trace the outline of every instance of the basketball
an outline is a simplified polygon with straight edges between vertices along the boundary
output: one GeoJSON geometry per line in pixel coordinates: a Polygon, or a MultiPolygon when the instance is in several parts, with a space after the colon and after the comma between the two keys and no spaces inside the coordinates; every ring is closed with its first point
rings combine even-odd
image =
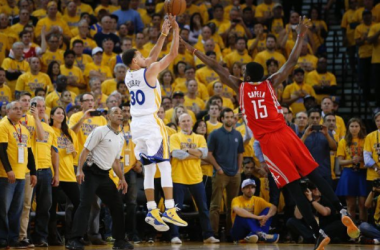
{"type": "Polygon", "coordinates": [[[164,7],[166,13],[171,14],[174,16],[179,15],[185,12],[186,8],[186,0],[165,0],[164,7]]]}

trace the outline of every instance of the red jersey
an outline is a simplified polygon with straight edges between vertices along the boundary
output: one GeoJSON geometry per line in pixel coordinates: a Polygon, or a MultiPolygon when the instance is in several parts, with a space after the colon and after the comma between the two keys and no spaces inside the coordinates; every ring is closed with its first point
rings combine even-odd
{"type": "Polygon", "coordinates": [[[279,130],[286,126],[286,122],[284,118],[282,108],[276,97],[275,92],[270,81],[266,80],[258,83],[244,82],[240,85],[240,103],[241,111],[248,126],[252,131],[256,139],[259,139],[266,134],[279,130]]]}
{"type": "Polygon", "coordinates": [[[31,45],[29,49],[26,53],[25,51],[25,49],[23,53],[24,57],[24,59],[26,59],[31,57],[35,57],[37,56],[37,52],[36,47],[32,46],[31,45]]]}

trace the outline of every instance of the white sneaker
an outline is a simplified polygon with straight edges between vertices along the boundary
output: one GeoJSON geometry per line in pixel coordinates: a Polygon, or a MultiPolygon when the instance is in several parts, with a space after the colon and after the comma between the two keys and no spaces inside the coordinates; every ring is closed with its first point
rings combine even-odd
{"type": "Polygon", "coordinates": [[[177,237],[175,237],[171,239],[171,243],[174,244],[182,244],[182,241],[177,237]]]}
{"type": "Polygon", "coordinates": [[[203,241],[205,243],[219,243],[220,241],[220,240],[215,238],[215,237],[212,236],[208,238],[203,241]]]}
{"type": "Polygon", "coordinates": [[[378,239],[374,239],[374,243],[375,245],[379,245],[380,243],[380,241],[378,239]]]}

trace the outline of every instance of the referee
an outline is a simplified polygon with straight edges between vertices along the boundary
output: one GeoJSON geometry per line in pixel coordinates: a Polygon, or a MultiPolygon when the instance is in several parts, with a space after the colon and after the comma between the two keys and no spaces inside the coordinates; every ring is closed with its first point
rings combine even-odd
{"type": "Polygon", "coordinates": [[[81,185],[80,200],[80,204],[76,212],[72,228],[68,238],[69,240],[65,248],[73,250],[83,250],[84,246],[80,240],[86,233],[89,219],[89,212],[93,201],[96,194],[109,208],[111,213],[113,225],[112,235],[115,240],[113,249],[133,249],[133,246],[125,238],[124,216],[122,199],[115,185],[109,176],[109,171],[111,167],[120,179],[119,187],[125,195],[128,186],[126,182],[119,163],[120,155],[124,142],[123,134],[118,130],[123,121],[122,110],[117,107],[113,107],[109,113],[109,120],[108,125],[98,127],[90,134],[85,143],[83,151],[81,153],[78,164],[77,182],[81,185]]]}

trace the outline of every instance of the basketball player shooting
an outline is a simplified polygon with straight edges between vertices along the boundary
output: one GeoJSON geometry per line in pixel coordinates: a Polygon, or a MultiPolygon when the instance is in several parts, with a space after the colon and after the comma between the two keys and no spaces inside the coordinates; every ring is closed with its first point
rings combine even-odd
{"type": "Polygon", "coordinates": [[[303,217],[314,233],[316,240],[316,244],[314,249],[321,250],[330,242],[330,239],[319,226],[313,215],[310,203],[305,196],[300,185],[299,180],[301,176],[309,178],[318,188],[324,196],[333,204],[336,211],[340,211],[342,222],[347,228],[347,233],[351,238],[355,238],[359,237],[360,231],[353,222],[328,183],[315,171],[318,166],[304,144],[291,129],[286,125],[281,106],[276,98],[274,89],[286,79],[296,64],[300,54],[305,34],[310,26],[310,20],[300,17],[299,23],[296,29],[298,36],[294,47],[287,61],[278,72],[272,75],[267,79],[263,81],[264,73],[264,69],[260,64],[253,62],[248,63],[243,74],[244,82],[233,76],[225,69],[214,60],[206,56],[188,44],[181,40],[186,46],[188,50],[194,54],[219,75],[221,81],[236,91],[240,96],[240,104],[241,110],[249,128],[253,131],[254,136],[260,143],[266,163],[278,187],[288,189],[296,203],[303,217]]]}
{"type": "Polygon", "coordinates": [[[138,50],[132,49],[125,51],[122,56],[122,60],[129,68],[126,75],[125,81],[130,93],[131,113],[132,117],[131,128],[132,139],[135,144],[135,154],[138,160],[142,162],[145,171],[144,186],[147,202],[148,211],[145,221],[159,231],[166,231],[170,228],[165,222],[171,223],[178,226],[187,226],[187,222],[183,221],[177,214],[173,196],[171,170],[168,141],[168,135],[163,121],[157,116],[157,112],[161,105],[161,91],[157,76],[172,63],[178,54],[179,38],[179,26],[175,20],[175,16],[169,15],[168,19],[164,21],[161,34],[157,43],[150,53],[149,58],[144,58],[138,50]],[[166,212],[161,217],[154,198],[154,177],[156,170],[156,163],[161,173],[161,184],[164,191],[166,212]],[[173,38],[170,53],[157,62],[157,58],[162,49],[163,43],[171,28],[173,28],[173,38]]]}

